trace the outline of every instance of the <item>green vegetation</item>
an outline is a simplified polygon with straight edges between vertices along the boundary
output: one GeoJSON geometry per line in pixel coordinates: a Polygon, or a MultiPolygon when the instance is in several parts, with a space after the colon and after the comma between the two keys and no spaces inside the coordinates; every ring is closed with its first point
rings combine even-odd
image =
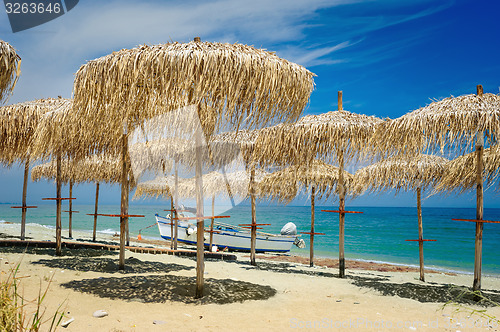
{"type": "Polygon", "coordinates": [[[23,331],[41,331],[43,326],[43,331],[55,331],[56,327],[60,324],[64,316],[60,306],[53,315],[46,318],[46,309],[42,304],[47,294],[52,278],[46,288],[42,292],[42,283],[40,286],[38,297],[31,301],[27,301],[19,292],[19,288],[23,277],[19,277],[18,274],[20,264],[18,264],[7,273],[1,270],[0,283],[0,332],[23,331]]]}

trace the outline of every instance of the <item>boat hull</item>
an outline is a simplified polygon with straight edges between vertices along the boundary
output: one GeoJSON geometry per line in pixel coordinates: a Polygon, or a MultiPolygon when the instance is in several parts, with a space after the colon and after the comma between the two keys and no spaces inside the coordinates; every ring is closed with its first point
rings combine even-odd
{"type": "MultiPolygon", "coordinates": [[[[217,246],[220,250],[228,249],[234,251],[250,251],[251,239],[251,233],[248,231],[243,231],[223,226],[217,226],[213,228],[220,233],[213,233],[213,244],[217,246]]],[[[275,235],[258,233],[256,240],[256,252],[289,252],[297,236],[289,235],[275,235]]],[[[189,223],[182,220],[178,222],[178,242],[196,245],[196,240],[197,236],[195,223],[189,223]]],[[[155,215],[161,237],[167,240],[172,240],[171,231],[170,218],[167,218],[155,215]]],[[[204,246],[209,247],[210,233],[205,233],[205,237],[204,246]]]]}

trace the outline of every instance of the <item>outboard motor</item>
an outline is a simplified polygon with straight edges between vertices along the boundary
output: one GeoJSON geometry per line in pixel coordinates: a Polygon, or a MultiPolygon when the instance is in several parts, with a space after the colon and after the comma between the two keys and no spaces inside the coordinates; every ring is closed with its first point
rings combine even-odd
{"type": "MultiPolygon", "coordinates": [[[[297,235],[297,228],[295,224],[291,222],[285,224],[281,230],[281,235],[297,235]]],[[[298,248],[305,248],[306,246],[305,242],[304,240],[299,238],[300,237],[296,237],[294,243],[298,248]]]]}
{"type": "Polygon", "coordinates": [[[196,230],[194,226],[190,224],[186,229],[186,235],[189,236],[196,232],[196,230]]]}
{"type": "Polygon", "coordinates": [[[304,240],[299,238],[300,237],[297,237],[294,242],[294,246],[295,244],[298,248],[302,249],[306,247],[306,244],[304,240]]]}
{"type": "Polygon", "coordinates": [[[281,230],[281,235],[297,235],[297,228],[295,224],[291,222],[287,222],[289,223],[285,224],[281,230]]]}

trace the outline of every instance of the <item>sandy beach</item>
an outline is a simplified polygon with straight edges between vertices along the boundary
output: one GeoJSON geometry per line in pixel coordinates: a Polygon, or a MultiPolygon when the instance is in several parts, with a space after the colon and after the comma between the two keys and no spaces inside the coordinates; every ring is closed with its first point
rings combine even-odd
{"type": "MultiPolygon", "coordinates": [[[[343,330],[356,328],[371,331],[391,330],[446,331],[500,330],[497,321],[488,321],[487,315],[500,318],[500,307],[474,305],[472,297],[466,295],[460,300],[461,286],[471,286],[472,275],[426,273],[426,284],[418,280],[418,271],[397,266],[347,263],[347,279],[337,278],[336,267],[319,266],[311,269],[306,261],[288,256],[258,255],[258,267],[249,265],[248,254],[240,253],[236,261],[205,260],[205,297],[200,300],[193,299],[196,261],[191,258],[168,255],[157,255],[126,252],[126,271],[118,272],[118,252],[88,249],[63,250],[63,257],[55,257],[53,249],[32,249],[1,247],[0,252],[1,275],[3,279],[9,274],[9,270],[19,264],[20,290],[26,300],[36,300],[40,289],[50,288],[43,302],[47,318],[57,310],[64,310],[63,322],[74,319],[66,328],[61,327],[57,330],[78,331],[234,331],[317,329],[343,330]],[[104,310],[108,315],[101,318],[92,317],[96,310],[104,310]],[[448,300],[457,300],[464,303],[443,306],[448,300]],[[473,313],[474,309],[485,312],[473,313]]],[[[486,296],[498,302],[500,297],[500,278],[484,277],[482,285],[486,296]]],[[[53,240],[55,230],[34,225],[27,225],[27,236],[39,240],[53,240]]],[[[1,239],[14,239],[18,234],[19,224],[1,224],[1,239]]],[[[90,235],[82,232],[74,232],[75,239],[88,240],[90,235]]],[[[113,236],[100,234],[99,241],[113,243],[113,236]]],[[[159,246],[162,242],[142,244],[159,246]]],[[[329,265],[319,258],[318,264],[329,265]]]]}

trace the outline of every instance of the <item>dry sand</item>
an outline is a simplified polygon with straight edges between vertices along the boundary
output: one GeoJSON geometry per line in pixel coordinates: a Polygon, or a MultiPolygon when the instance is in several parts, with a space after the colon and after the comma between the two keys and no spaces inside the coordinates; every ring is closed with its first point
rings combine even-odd
{"type": "MultiPolygon", "coordinates": [[[[44,302],[47,317],[61,306],[66,314],[63,321],[74,318],[67,328],[57,330],[78,331],[251,331],[261,330],[278,331],[304,329],[346,330],[355,328],[377,331],[389,330],[424,331],[499,331],[498,322],[488,322],[484,315],[500,317],[500,308],[472,305],[473,298],[465,296],[460,305],[449,304],[443,309],[444,301],[458,298],[463,288],[453,287],[449,285],[468,286],[472,283],[472,275],[453,275],[438,273],[426,273],[426,283],[419,281],[417,271],[399,271],[383,267],[379,272],[377,265],[372,265],[370,270],[348,268],[346,279],[337,278],[337,269],[326,267],[311,268],[302,263],[270,260],[268,255],[258,255],[258,268],[248,264],[247,254],[239,254],[237,262],[205,261],[205,297],[201,300],[193,299],[196,260],[170,255],[156,255],[127,252],[126,271],[117,272],[118,253],[114,252],[89,250],[65,250],[63,257],[55,257],[53,249],[28,250],[26,254],[20,253],[21,249],[0,248],[1,277],[5,278],[11,268],[20,262],[19,273],[23,296],[28,300],[37,298],[40,287],[45,288],[51,280],[44,302]],[[108,312],[107,317],[95,318],[91,315],[99,309],[108,312]],[[473,309],[486,312],[470,314],[473,309]]],[[[483,277],[482,285],[488,296],[499,302],[500,294],[500,278],[483,277]]],[[[28,225],[27,235],[38,240],[53,240],[54,230],[28,225]]],[[[4,238],[19,234],[19,224],[0,224],[0,234],[4,238]]],[[[88,239],[90,235],[74,231],[75,237],[88,239]]],[[[112,241],[112,236],[101,236],[100,241],[112,241]]]]}

